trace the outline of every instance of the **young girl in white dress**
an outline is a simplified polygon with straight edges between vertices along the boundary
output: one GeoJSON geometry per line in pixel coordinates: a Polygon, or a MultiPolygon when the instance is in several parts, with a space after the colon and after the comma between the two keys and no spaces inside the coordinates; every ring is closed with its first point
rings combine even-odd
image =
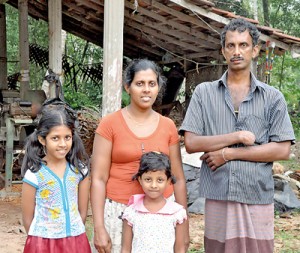
{"type": "Polygon", "coordinates": [[[149,152],[142,155],[138,173],[134,176],[134,180],[137,179],[143,188],[144,194],[133,195],[130,199],[128,205],[123,214],[123,226],[122,253],[175,253],[185,253],[184,238],[184,227],[183,225],[187,218],[186,211],[183,206],[171,200],[165,199],[163,195],[165,189],[171,183],[175,183],[175,178],[172,176],[169,158],[165,154],[158,152],[149,152]]]}

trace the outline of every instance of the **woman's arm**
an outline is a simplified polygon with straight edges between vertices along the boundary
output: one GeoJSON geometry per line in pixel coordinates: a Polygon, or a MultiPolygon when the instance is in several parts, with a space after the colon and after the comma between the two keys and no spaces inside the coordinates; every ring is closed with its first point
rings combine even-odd
{"type": "MultiPolygon", "coordinates": [[[[183,170],[181,154],[179,143],[173,145],[169,147],[170,152],[169,157],[170,157],[171,167],[172,172],[176,179],[176,183],[174,185],[174,193],[176,202],[177,202],[183,206],[184,206],[187,211],[187,197],[186,182],[183,170]]],[[[189,245],[189,224],[188,220],[186,220],[183,225],[184,229],[184,236],[185,234],[184,241],[186,250],[188,249],[189,245]]]]}
{"type": "Polygon", "coordinates": [[[184,239],[185,229],[187,220],[186,220],[181,224],[177,224],[175,230],[175,238],[174,253],[183,253],[187,252],[187,250],[184,239]]]}
{"type": "Polygon", "coordinates": [[[78,206],[79,212],[81,216],[83,223],[85,224],[86,219],[88,210],[89,192],[90,188],[90,179],[88,175],[87,177],[80,182],[78,188],[78,206]]]}
{"type": "Polygon", "coordinates": [[[106,184],[109,177],[109,173],[111,165],[112,142],[97,134],[96,133],[94,141],[93,152],[91,164],[91,203],[93,216],[94,230],[94,245],[98,251],[103,250],[107,253],[111,251],[112,246],[110,237],[105,228],[104,221],[104,209],[106,193],[106,184]]]}
{"type": "Polygon", "coordinates": [[[127,220],[123,220],[123,224],[122,241],[122,246],[121,253],[129,253],[131,252],[132,244],[133,235],[132,228],[133,227],[129,226],[127,220]]]}
{"type": "Polygon", "coordinates": [[[28,234],[30,226],[34,217],[34,214],[36,202],[35,203],[36,188],[35,188],[29,184],[24,182],[22,186],[22,198],[21,202],[22,208],[22,217],[24,226],[27,234],[28,234]]]}
{"type": "Polygon", "coordinates": [[[180,147],[179,148],[179,143],[172,145],[169,149],[170,153],[169,154],[171,166],[171,170],[176,179],[176,183],[174,185],[174,193],[176,201],[177,202],[187,208],[187,197],[186,184],[185,177],[183,171],[182,161],[180,147]]]}

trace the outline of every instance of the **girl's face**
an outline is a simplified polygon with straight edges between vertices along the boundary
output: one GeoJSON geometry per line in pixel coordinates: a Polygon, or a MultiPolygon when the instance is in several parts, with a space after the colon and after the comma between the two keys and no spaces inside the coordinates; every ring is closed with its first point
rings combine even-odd
{"type": "Polygon", "coordinates": [[[59,126],[53,127],[48,134],[45,139],[39,136],[38,138],[40,143],[46,148],[46,155],[44,159],[48,161],[51,161],[56,160],[56,161],[65,159],[66,156],[70,150],[72,146],[72,133],[70,129],[66,126],[65,125],[61,125],[59,126]]]}
{"type": "Polygon", "coordinates": [[[154,199],[163,198],[163,194],[165,190],[170,183],[171,179],[167,179],[167,177],[164,170],[158,170],[156,171],[150,171],[143,174],[142,175],[142,176],[138,178],[139,182],[141,185],[146,196],[152,199],[154,199]]]}
{"type": "Polygon", "coordinates": [[[159,91],[159,86],[157,80],[157,76],[153,70],[149,69],[145,70],[142,70],[136,73],[132,82],[130,85],[125,85],[125,89],[131,97],[131,104],[143,109],[151,108],[155,101],[159,91]]]}

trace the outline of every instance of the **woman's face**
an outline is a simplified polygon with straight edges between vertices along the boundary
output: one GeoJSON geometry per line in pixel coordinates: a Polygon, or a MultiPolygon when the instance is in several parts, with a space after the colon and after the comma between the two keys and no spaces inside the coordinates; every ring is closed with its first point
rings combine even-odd
{"type": "Polygon", "coordinates": [[[158,94],[159,90],[159,86],[157,81],[157,77],[156,73],[152,70],[150,69],[146,69],[148,70],[142,70],[136,73],[132,82],[130,85],[125,85],[125,89],[131,97],[131,104],[141,108],[142,109],[146,109],[152,106],[154,103],[158,94]]]}

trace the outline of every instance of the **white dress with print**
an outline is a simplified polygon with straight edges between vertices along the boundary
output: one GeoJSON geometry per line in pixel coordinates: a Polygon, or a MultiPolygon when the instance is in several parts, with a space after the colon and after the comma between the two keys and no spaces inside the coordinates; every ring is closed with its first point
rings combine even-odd
{"type": "Polygon", "coordinates": [[[177,224],[181,224],[187,217],[186,211],[184,207],[173,201],[166,201],[165,206],[156,213],[150,213],[143,204],[144,194],[138,194],[132,196],[129,202],[129,206],[124,210],[123,219],[126,219],[128,223],[132,228],[133,234],[132,249],[131,253],[174,253],[175,233],[175,228],[177,224]]]}

